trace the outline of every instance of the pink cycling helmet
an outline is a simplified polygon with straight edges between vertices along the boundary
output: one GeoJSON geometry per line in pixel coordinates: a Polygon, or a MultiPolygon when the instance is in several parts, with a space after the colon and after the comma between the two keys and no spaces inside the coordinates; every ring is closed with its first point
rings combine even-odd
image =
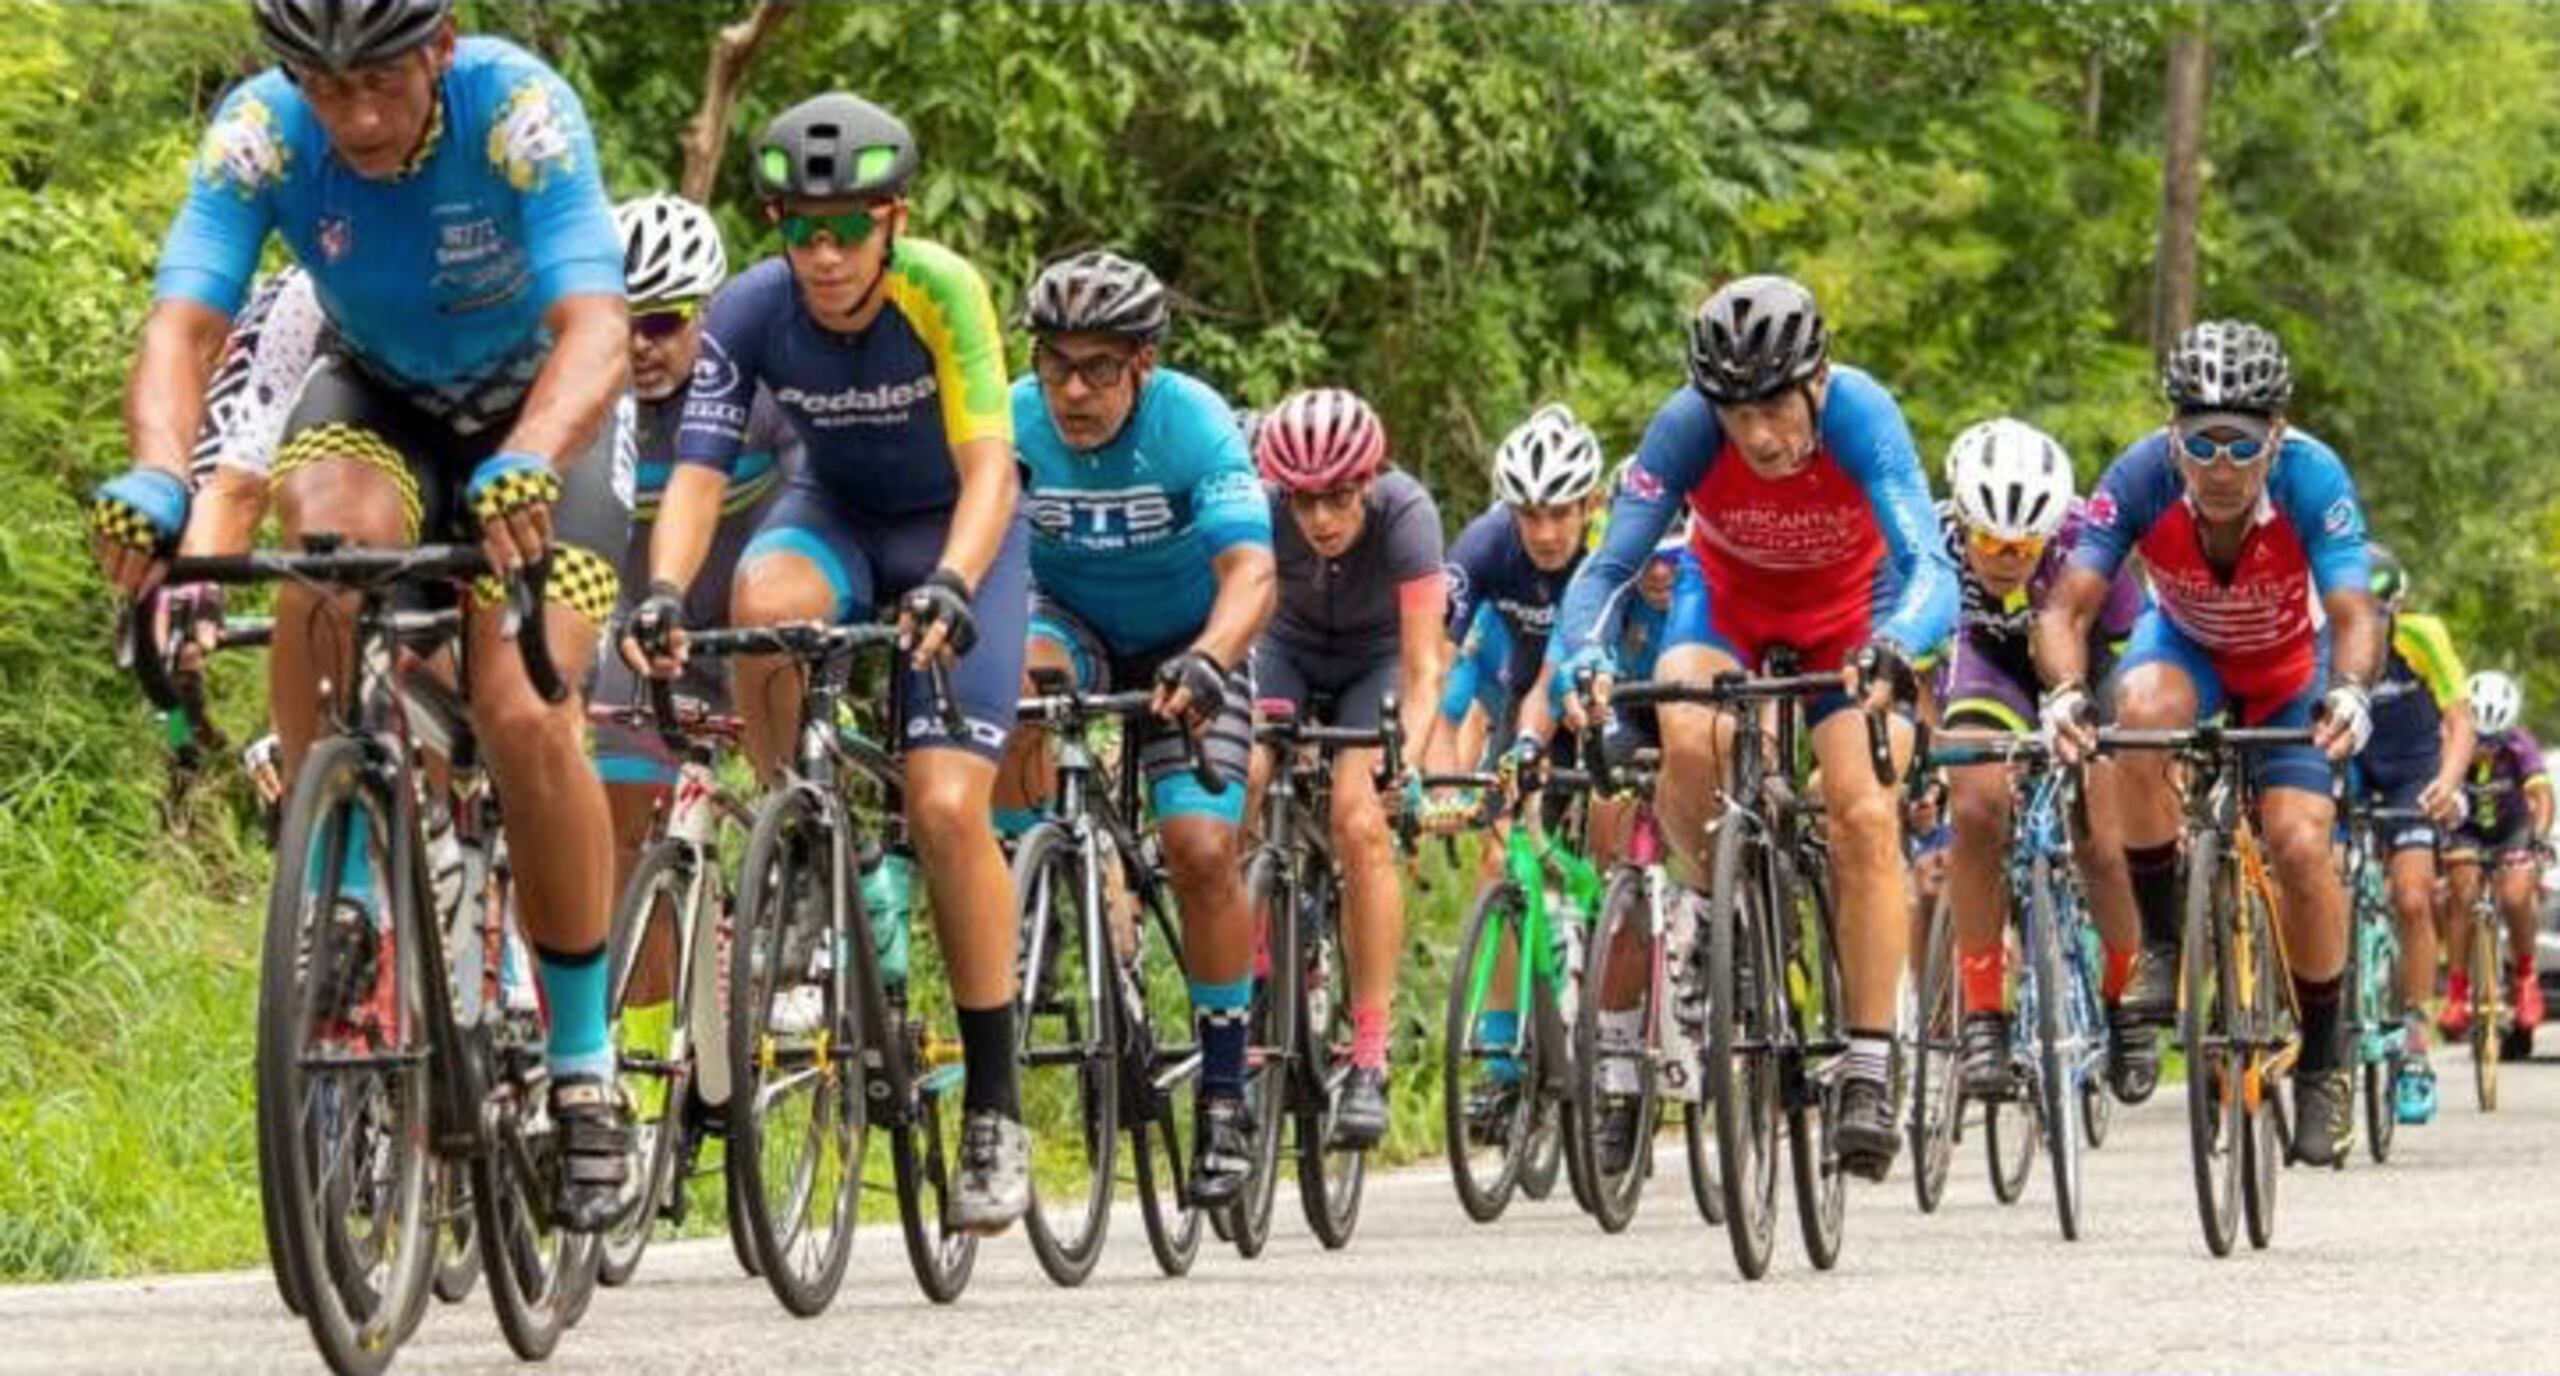
{"type": "Polygon", "coordinates": [[[1290,492],[1329,491],[1373,476],[1385,465],[1386,436],[1378,416],[1366,402],[1349,390],[1326,388],[1293,393],[1263,415],[1253,442],[1254,459],[1263,477],[1290,492]]]}

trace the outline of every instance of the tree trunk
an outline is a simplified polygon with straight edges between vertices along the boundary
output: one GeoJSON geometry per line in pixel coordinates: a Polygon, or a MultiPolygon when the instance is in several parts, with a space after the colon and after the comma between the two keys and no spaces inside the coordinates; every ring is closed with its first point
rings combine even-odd
{"type": "Polygon", "coordinates": [[[2093,46],[2085,59],[2082,116],[2083,137],[2088,141],[2095,143],[2101,136],[2106,68],[2104,50],[2093,46]]]}
{"type": "Polygon", "coordinates": [[[2201,148],[2208,93],[2210,51],[2205,10],[2199,5],[2172,34],[2168,54],[2163,204],[2160,223],[2153,339],[2156,352],[2165,352],[2195,319],[2199,284],[2198,228],[2201,206],[2201,148]]]}
{"type": "Polygon", "coordinates": [[[708,203],[715,187],[727,140],[727,127],[732,107],[759,47],[794,7],[795,0],[758,0],[749,16],[719,30],[708,57],[702,101],[682,138],[684,164],[680,187],[684,196],[698,203],[708,203]]]}

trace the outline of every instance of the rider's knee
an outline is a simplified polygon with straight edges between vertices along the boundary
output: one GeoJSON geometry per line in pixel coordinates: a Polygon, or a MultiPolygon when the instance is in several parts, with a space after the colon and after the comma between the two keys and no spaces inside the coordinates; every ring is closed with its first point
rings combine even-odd
{"type": "Polygon", "coordinates": [[[1988,781],[1960,773],[1950,788],[1951,825],[1959,841],[1968,844],[1996,844],[2005,836],[2009,821],[2010,806],[2005,779],[1995,777],[1988,781]]]}
{"type": "Polygon", "coordinates": [[[752,559],[739,567],[734,579],[731,598],[732,619],[740,625],[764,625],[826,617],[834,610],[834,595],[823,579],[799,559],[752,559]]]}
{"type": "Polygon", "coordinates": [[[1859,789],[1845,797],[1826,799],[1826,806],[1841,837],[1853,845],[1890,845],[1899,842],[1900,796],[1898,791],[1878,786],[1859,789]]]}
{"type": "Polygon", "coordinates": [[[2315,816],[2294,816],[2269,820],[2266,829],[2267,846],[2276,866],[2289,874],[2304,876],[2328,871],[2332,865],[2331,828],[2326,819],[2315,816]]]}
{"type": "Polygon", "coordinates": [[[1336,856],[1345,868],[1353,870],[1391,865],[1392,861],[1389,828],[1384,808],[1374,796],[1356,799],[1336,798],[1330,823],[1331,837],[1336,856]]]}
{"type": "Polygon", "coordinates": [[[1238,861],[1236,829],[1199,820],[1194,824],[1165,825],[1160,834],[1167,866],[1178,886],[1186,889],[1213,876],[1234,874],[1238,861]]]}
{"type": "Polygon", "coordinates": [[[949,849],[974,832],[991,834],[990,802],[986,786],[969,772],[957,771],[911,770],[906,783],[905,807],[909,831],[920,857],[928,859],[949,849]]]}

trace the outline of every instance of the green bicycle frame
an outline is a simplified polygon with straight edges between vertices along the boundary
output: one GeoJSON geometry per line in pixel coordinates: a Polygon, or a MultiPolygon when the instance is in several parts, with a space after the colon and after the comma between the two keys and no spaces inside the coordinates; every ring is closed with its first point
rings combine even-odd
{"type": "MultiPolygon", "coordinates": [[[[1527,826],[1515,825],[1507,829],[1505,840],[1505,880],[1522,895],[1518,943],[1527,958],[1515,962],[1515,1010],[1528,1011],[1534,980],[1556,988],[1564,976],[1552,938],[1555,917],[1548,912],[1547,895],[1551,870],[1568,902],[1585,915],[1598,909],[1604,882],[1594,866],[1551,834],[1531,835],[1527,826]]],[[[1481,1014],[1497,967],[1502,944],[1497,941],[1479,942],[1469,980],[1469,1007],[1481,1014]]],[[[1485,1049],[1516,1053],[1522,1032],[1515,1032],[1511,1047],[1485,1049]]]]}

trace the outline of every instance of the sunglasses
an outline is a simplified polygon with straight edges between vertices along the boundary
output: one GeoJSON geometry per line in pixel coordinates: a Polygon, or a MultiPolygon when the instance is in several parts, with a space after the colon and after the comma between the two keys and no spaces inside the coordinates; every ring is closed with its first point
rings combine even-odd
{"type": "Polygon", "coordinates": [[[1088,390],[1102,390],[1118,386],[1124,379],[1133,363],[1132,355],[1107,352],[1077,358],[1043,344],[1034,351],[1034,368],[1041,382],[1047,387],[1060,388],[1071,378],[1081,378],[1088,390]]]}
{"type": "Polygon", "coordinates": [[[880,217],[867,210],[856,210],[834,215],[784,214],[778,223],[781,236],[791,248],[806,248],[822,233],[828,235],[838,247],[848,247],[867,241],[879,223],[880,217]]]}
{"type": "Polygon", "coordinates": [[[2203,432],[2187,431],[2180,434],[2180,446],[2187,457],[2199,463],[2208,465],[2226,460],[2236,466],[2247,466],[2259,460],[2269,447],[2267,437],[2246,435],[2227,441],[2218,441],[2203,432]]]}
{"type": "Polygon", "coordinates": [[[1985,559],[2024,558],[2039,556],[2046,546],[2046,538],[2041,536],[2004,537],[1980,530],[1968,530],[1967,535],[1969,547],[1974,554],[1985,559]]]}
{"type": "Polygon", "coordinates": [[[1288,503],[1293,513],[1307,515],[1322,513],[1335,514],[1346,512],[1356,506],[1364,496],[1365,489],[1362,483],[1352,483],[1321,491],[1293,491],[1288,494],[1288,503]]]}
{"type": "Polygon", "coordinates": [[[654,341],[662,341],[681,333],[700,311],[700,301],[689,301],[633,313],[630,326],[635,334],[654,341]]]}

